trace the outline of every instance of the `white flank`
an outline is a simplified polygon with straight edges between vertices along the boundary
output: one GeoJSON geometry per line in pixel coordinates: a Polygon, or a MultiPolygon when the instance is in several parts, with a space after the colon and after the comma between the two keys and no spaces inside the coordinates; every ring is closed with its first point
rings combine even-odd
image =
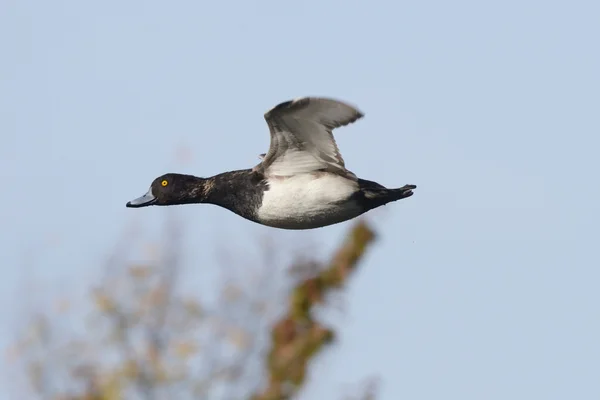
{"type": "Polygon", "coordinates": [[[269,178],[269,190],[265,191],[262,204],[258,211],[258,218],[260,223],[270,226],[288,229],[310,229],[344,221],[355,217],[361,214],[362,209],[355,201],[348,199],[358,188],[357,183],[337,175],[325,173],[320,175],[302,174],[289,177],[275,178],[269,178]]]}

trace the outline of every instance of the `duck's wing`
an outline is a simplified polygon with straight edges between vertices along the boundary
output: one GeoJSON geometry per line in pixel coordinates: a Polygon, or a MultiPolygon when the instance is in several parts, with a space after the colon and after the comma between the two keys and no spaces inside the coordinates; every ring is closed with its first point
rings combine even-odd
{"type": "Polygon", "coordinates": [[[253,169],[263,172],[265,175],[288,176],[320,170],[333,172],[356,180],[353,173],[347,170],[332,133],[333,129],[349,124],[363,117],[362,113],[352,106],[333,99],[310,97],[306,97],[284,102],[267,112],[264,116],[270,130],[270,147],[262,162],[253,169]]]}

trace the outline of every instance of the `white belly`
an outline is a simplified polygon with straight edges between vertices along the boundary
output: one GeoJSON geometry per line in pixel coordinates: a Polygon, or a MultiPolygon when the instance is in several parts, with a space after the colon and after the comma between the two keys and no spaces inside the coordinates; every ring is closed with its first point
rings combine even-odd
{"type": "Polygon", "coordinates": [[[307,229],[316,228],[344,221],[356,217],[364,211],[355,201],[350,199],[352,195],[358,188],[357,183],[337,175],[329,174],[314,175],[310,174],[303,174],[284,178],[269,178],[269,190],[265,191],[260,209],[258,211],[258,222],[269,226],[287,229],[307,229]]]}

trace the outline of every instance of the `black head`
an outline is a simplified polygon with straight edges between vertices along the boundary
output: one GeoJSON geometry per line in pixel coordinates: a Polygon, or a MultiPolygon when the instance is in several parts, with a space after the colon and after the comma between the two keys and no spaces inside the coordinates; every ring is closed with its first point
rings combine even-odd
{"type": "Polygon", "coordinates": [[[127,203],[126,207],[136,208],[154,205],[160,205],[164,206],[169,205],[183,204],[200,202],[204,194],[204,179],[189,175],[169,173],[156,178],[152,183],[148,192],[144,195],[127,203]]]}

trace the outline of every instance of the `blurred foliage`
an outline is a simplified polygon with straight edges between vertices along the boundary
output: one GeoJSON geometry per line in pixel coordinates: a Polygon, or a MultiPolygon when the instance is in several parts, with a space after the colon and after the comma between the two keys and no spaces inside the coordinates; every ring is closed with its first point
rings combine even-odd
{"type": "MultiPolygon", "coordinates": [[[[116,250],[106,267],[104,276],[92,291],[92,318],[84,323],[80,317],[73,322],[80,327],[70,326],[63,314],[71,308],[65,301],[59,302],[53,313],[37,315],[11,352],[12,358],[26,368],[31,396],[18,397],[65,400],[176,399],[235,399],[276,400],[293,398],[306,383],[311,360],[335,339],[335,330],[314,316],[316,307],[327,306],[328,295],[344,286],[375,236],[367,223],[359,222],[352,227],[345,240],[326,264],[311,260],[292,265],[287,271],[301,271],[300,277],[277,279],[277,272],[285,271],[281,266],[250,268],[246,264],[237,269],[223,268],[222,282],[215,288],[219,293],[215,301],[201,300],[200,296],[188,295],[181,288],[181,236],[177,223],[167,226],[167,240],[155,262],[144,264],[130,264],[121,250],[116,250]]],[[[346,399],[374,399],[376,385],[371,381],[365,388],[355,390],[346,399]]]]}
{"type": "Polygon", "coordinates": [[[270,350],[268,354],[268,386],[252,397],[253,400],[273,400],[290,398],[305,383],[309,361],[334,339],[335,335],[334,331],[315,318],[312,312],[315,306],[323,303],[327,293],[342,286],[347,280],[352,272],[357,266],[367,247],[375,237],[373,232],[365,223],[358,223],[351,231],[343,244],[337,251],[327,267],[319,271],[315,275],[301,281],[292,289],[286,314],[275,323],[272,329],[270,350]]]}

